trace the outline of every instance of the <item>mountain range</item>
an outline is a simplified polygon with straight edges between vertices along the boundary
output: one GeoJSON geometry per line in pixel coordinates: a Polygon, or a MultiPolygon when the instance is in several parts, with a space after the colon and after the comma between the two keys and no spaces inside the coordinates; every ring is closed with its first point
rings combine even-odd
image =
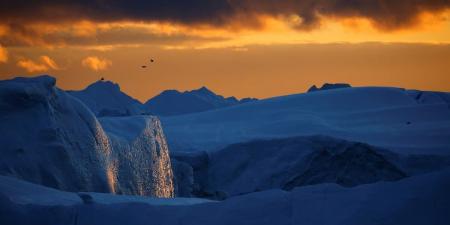
{"type": "Polygon", "coordinates": [[[322,85],[323,86],[319,88],[315,85],[311,86],[308,90],[307,92],[321,91],[325,90],[329,90],[343,88],[348,88],[353,87],[349,84],[343,83],[333,83],[335,84],[330,83],[326,83],[322,85]]]}
{"type": "Polygon", "coordinates": [[[148,100],[145,104],[146,108],[153,114],[163,116],[169,116],[193,113],[207,111],[209,110],[227,107],[258,100],[254,98],[246,98],[239,100],[234,97],[229,97],[225,98],[221,95],[217,95],[206,87],[202,87],[196,90],[180,92],[176,90],[167,90],[148,100]]]}
{"type": "Polygon", "coordinates": [[[176,90],[167,90],[148,100],[144,104],[122,92],[119,85],[110,81],[106,81],[100,80],[90,85],[83,90],[67,92],[84,102],[98,117],[111,116],[123,116],[147,114],[162,116],[172,116],[200,112],[227,107],[255,101],[258,100],[255,98],[244,98],[240,100],[232,96],[226,98],[213,92],[206,87],[202,87],[195,90],[181,92],[176,90]]]}

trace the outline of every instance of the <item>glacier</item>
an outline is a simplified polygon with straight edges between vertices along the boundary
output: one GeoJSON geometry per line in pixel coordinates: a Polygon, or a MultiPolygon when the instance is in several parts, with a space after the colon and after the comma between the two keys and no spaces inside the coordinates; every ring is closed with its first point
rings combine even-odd
{"type": "Polygon", "coordinates": [[[387,87],[352,87],[311,92],[270,98],[248,103],[210,111],[192,114],[160,118],[170,147],[172,151],[215,151],[221,149],[230,144],[258,139],[266,139],[310,135],[326,135],[353,141],[362,142],[377,146],[384,147],[400,153],[431,154],[450,154],[450,94],[442,92],[432,92],[409,90],[387,87]]]}
{"type": "Polygon", "coordinates": [[[32,78],[17,78],[0,82],[0,224],[239,224],[396,224],[448,224],[450,220],[450,178],[450,93],[382,87],[370,87],[320,88],[324,90],[248,102],[191,114],[157,118],[133,109],[133,99],[121,91],[117,84],[106,81],[99,81],[85,99],[71,92],[59,89],[54,78],[46,75],[32,78]]]}

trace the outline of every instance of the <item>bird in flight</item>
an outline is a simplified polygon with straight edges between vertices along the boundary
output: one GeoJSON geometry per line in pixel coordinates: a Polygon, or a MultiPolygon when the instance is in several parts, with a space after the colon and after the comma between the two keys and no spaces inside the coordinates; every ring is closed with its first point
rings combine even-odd
{"type": "MultiPolygon", "coordinates": [[[[142,65],[141,68],[145,68],[143,69],[147,68],[147,65],[142,65]]],[[[154,61],[154,59],[150,59],[150,63],[153,63],[154,61]]]]}

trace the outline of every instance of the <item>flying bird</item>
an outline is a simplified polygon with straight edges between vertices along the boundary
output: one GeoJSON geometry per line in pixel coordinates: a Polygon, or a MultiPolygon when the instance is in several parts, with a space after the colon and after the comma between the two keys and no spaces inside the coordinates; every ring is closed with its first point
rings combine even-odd
{"type": "MultiPolygon", "coordinates": [[[[147,65],[142,65],[141,68],[147,68],[147,65]]],[[[154,59],[150,59],[150,62],[153,63],[154,61],[154,59]]]]}

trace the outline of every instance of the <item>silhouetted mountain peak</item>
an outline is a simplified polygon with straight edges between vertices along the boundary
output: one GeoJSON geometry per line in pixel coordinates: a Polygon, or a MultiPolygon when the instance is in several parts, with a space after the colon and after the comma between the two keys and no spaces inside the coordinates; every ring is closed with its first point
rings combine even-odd
{"type": "Polygon", "coordinates": [[[315,85],[311,86],[308,90],[307,92],[311,92],[318,91],[328,90],[342,88],[346,88],[353,87],[349,84],[345,83],[326,83],[322,85],[323,86],[319,88],[315,85]]]}
{"type": "Polygon", "coordinates": [[[255,99],[247,98],[242,102],[233,96],[225,98],[222,96],[216,94],[205,86],[203,86],[198,89],[188,91],[180,92],[176,90],[167,90],[162,92],[158,95],[148,100],[145,104],[151,112],[157,115],[166,116],[185,114],[210,110],[231,106],[254,100],[255,99]]]}
{"type": "Polygon", "coordinates": [[[176,95],[183,94],[177,90],[170,89],[172,90],[166,90],[162,91],[159,95],[176,95]]]}
{"type": "Polygon", "coordinates": [[[119,85],[111,81],[99,80],[89,85],[86,89],[78,91],[69,91],[70,94],[74,96],[80,100],[94,112],[98,116],[115,116],[138,115],[144,113],[144,108],[142,103],[122,92],[119,85]]]}
{"type": "Polygon", "coordinates": [[[201,88],[194,90],[185,92],[187,93],[191,93],[205,95],[212,95],[219,96],[212,91],[206,87],[204,86],[201,87],[201,88]]]}
{"type": "Polygon", "coordinates": [[[200,87],[202,88],[197,89],[197,91],[199,91],[212,92],[205,86],[200,87]]]}
{"type": "Polygon", "coordinates": [[[230,97],[224,98],[228,101],[234,101],[238,102],[239,101],[236,97],[232,96],[230,97]]]}
{"type": "Polygon", "coordinates": [[[103,90],[120,91],[120,87],[119,84],[115,83],[111,81],[104,81],[100,80],[91,84],[86,88],[87,90],[91,89],[95,89],[99,90],[99,89],[103,90]]]}

